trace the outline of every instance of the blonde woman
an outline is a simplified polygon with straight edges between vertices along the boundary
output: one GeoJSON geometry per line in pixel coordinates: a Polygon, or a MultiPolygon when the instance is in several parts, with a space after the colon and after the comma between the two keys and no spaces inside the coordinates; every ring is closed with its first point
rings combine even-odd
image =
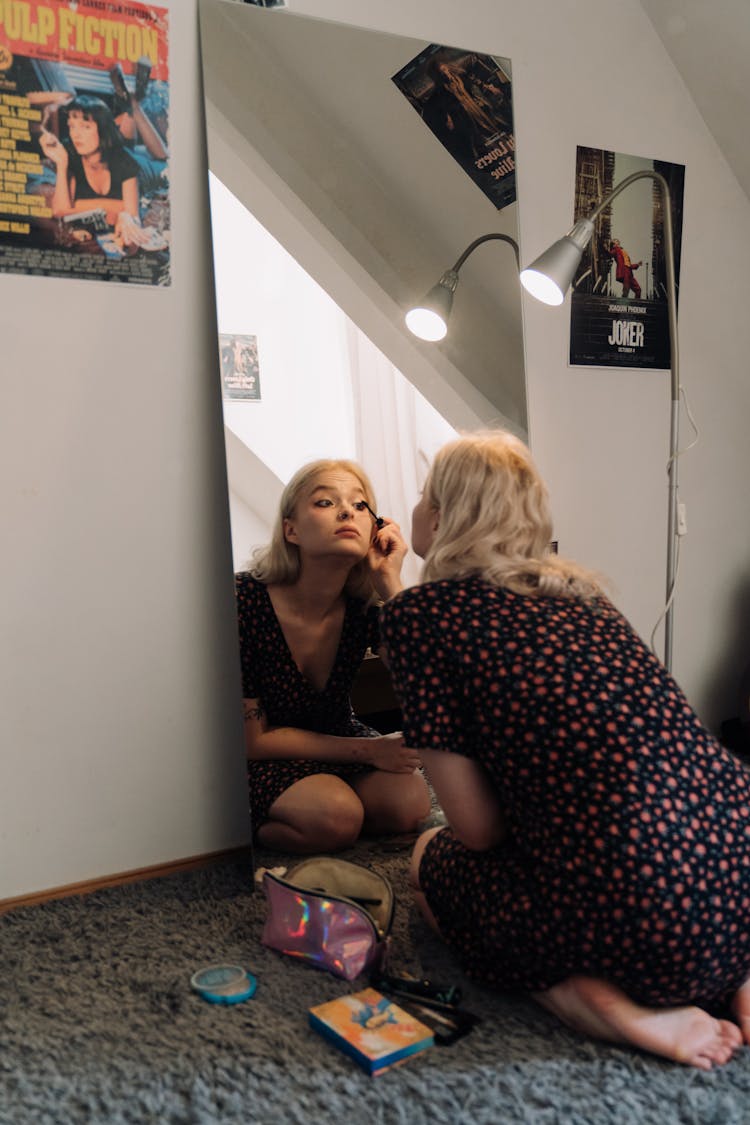
{"type": "Polygon", "coordinates": [[[421,835],[411,865],[417,900],[427,918],[456,952],[471,975],[500,988],[524,990],[570,1026],[597,1038],[628,1043],[706,1071],[728,1061],[750,1033],[750,773],[704,729],[670,676],[603,594],[595,575],[548,552],[552,531],[546,490],[526,447],[507,432],[461,437],[438,452],[412,520],[413,549],[425,559],[423,581],[385,605],[380,623],[409,746],[416,747],[449,824],[421,835]]]}
{"type": "Polygon", "coordinates": [[[316,461],[300,469],[284,490],[271,544],[254,555],[250,571],[236,575],[251,816],[259,844],[276,850],[298,853],[327,852],[351,846],[362,832],[383,834],[413,831],[429,812],[429,797],[417,754],[405,745],[400,732],[380,735],[354,718],[350,701],[351,684],[368,647],[378,647],[378,604],[401,589],[401,566],[407,548],[397,525],[389,519],[375,520],[376,502],[370,482],[359,466],[347,460],[316,461]]]}

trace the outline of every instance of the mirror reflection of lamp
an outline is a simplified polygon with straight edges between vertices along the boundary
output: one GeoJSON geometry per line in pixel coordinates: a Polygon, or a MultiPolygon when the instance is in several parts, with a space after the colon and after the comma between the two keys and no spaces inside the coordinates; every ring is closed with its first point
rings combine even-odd
{"type": "Polygon", "coordinates": [[[439,341],[446,336],[454,295],[458,282],[458,272],[471,253],[481,244],[490,240],[498,240],[508,243],[512,248],[520,269],[519,248],[514,239],[507,235],[499,233],[491,233],[478,237],[465,249],[451,269],[446,271],[419,304],[410,309],[405,316],[407,326],[412,333],[421,339],[431,342],[439,341]]]}
{"type": "Polygon", "coordinates": [[[520,273],[521,283],[532,296],[549,305],[560,305],[573,280],[582,256],[594,232],[596,218],[625,188],[638,179],[649,178],[657,182],[661,190],[664,206],[665,244],[663,248],[665,257],[670,348],[671,388],[670,438],[668,467],[668,512],[666,600],[665,604],[664,663],[667,670],[671,672],[673,635],[673,609],[679,549],[678,535],[677,470],[679,427],[679,399],[680,395],[676,289],[674,265],[674,243],[671,199],[667,180],[658,171],[641,170],[626,177],[595,207],[587,218],[580,219],[567,234],[557,241],[520,273]]]}

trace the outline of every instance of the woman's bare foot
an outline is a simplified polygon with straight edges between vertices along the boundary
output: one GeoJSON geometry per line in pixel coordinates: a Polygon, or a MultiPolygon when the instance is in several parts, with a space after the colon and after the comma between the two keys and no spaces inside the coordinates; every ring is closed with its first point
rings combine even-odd
{"type": "Polygon", "coordinates": [[[738,1022],[744,1042],[750,1045],[750,977],[740,988],[731,1001],[731,1009],[738,1022]]]}
{"type": "MultiPolygon", "coordinates": [[[[574,1029],[598,1038],[614,1042],[629,1043],[658,1055],[705,1070],[725,1064],[743,1043],[743,1032],[732,1022],[715,1018],[696,1006],[659,1009],[643,1007],[633,1002],[616,986],[595,978],[574,976],[544,992],[534,994],[534,998],[544,1007],[574,1029]]],[[[744,998],[745,1027],[750,1032],[750,992],[744,998]]]]}

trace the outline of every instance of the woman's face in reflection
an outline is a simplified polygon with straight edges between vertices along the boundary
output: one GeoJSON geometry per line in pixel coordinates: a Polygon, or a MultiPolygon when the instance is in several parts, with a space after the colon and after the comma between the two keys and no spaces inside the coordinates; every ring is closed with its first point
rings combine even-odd
{"type": "Polygon", "coordinates": [[[293,516],[283,521],[287,540],[296,544],[302,552],[311,555],[326,555],[350,559],[353,565],[367,555],[373,532],[373,520],[367,509],[362,485],[353,475],[345,471],[328,471],[315,476],[296,504],[293,516]]]}

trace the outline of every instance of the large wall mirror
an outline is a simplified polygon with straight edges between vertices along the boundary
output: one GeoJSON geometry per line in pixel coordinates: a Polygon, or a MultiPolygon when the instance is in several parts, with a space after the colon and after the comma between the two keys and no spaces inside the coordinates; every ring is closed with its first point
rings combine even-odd
{"type": "MultiPolygon", "coordinates": [[[[201,0],[200,12],[209,155],[218,324],[228,370],[243,364],[247,378],[223,391],[235,569],[239,569],[255,545],[266,541],[282,486],[299,464],[318,456],[351,456],[362,462],[374,480],[381,508],[407,528],[426,459],[457,428],[501,423],[526,436],[526,404],[520,290],[511,248],[496,241],[481,246],[462,269],[448,337],[436,346],[415,341],[403,323],[403,312],[427,291],[473,239],[491,231],[517,237],[516,202],[498,210],[433,135],[391,79],[429,43],[227,0],[201,0]]],[[[405,578],[414,581],[418,563],[409,561],[405,578]]]]}

